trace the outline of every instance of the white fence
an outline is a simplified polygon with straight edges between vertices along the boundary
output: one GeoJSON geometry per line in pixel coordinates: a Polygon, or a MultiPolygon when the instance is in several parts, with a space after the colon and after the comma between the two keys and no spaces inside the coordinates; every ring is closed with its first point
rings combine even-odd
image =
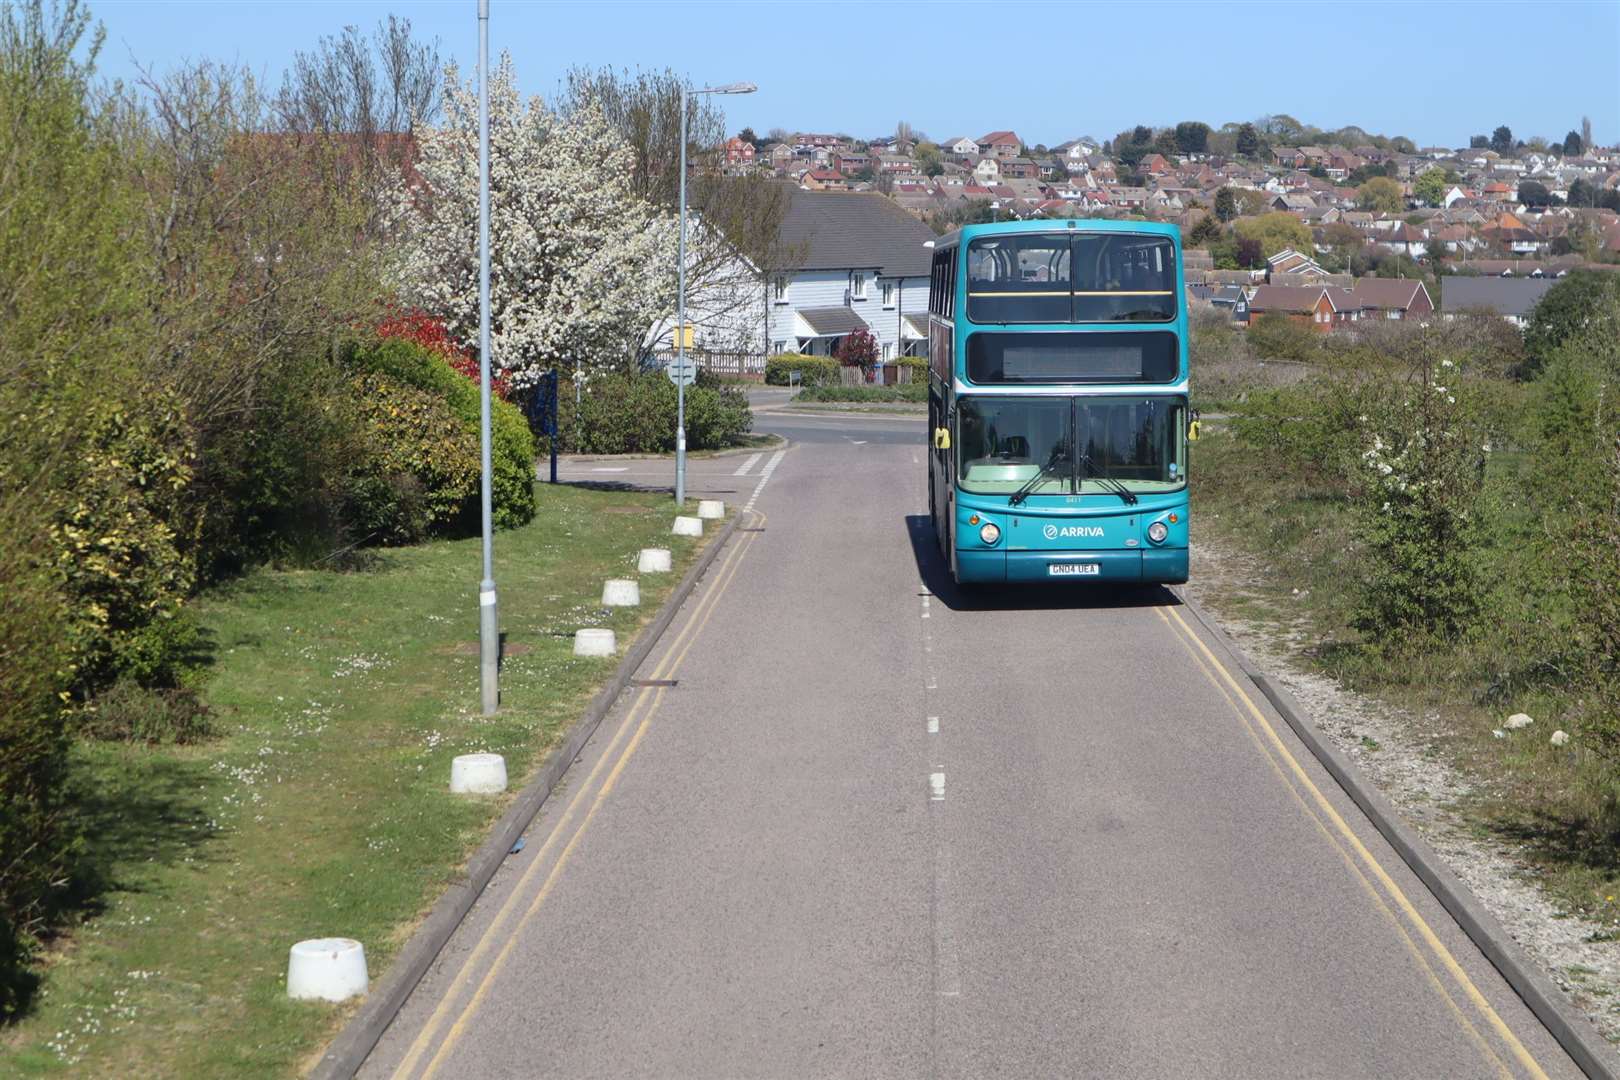
{"type": "MultiPolygon", "coordinates": [[[[698,349],[688,349],[686,355],[701,369],[717,375],[763,382],[766,364],[766,354],[726,352],[714,352],[698,349]]],[[[660,351],[654,354],[654,360],[660,365],[666,365],[674,361],[677,355],[674,351],[660,351]]]]}

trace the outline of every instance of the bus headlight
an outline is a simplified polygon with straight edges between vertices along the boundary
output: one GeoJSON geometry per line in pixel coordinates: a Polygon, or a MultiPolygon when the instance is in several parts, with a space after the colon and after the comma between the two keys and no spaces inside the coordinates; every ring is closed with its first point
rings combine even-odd
{"type": "Polygon", "coordinates": [[[995,523],[987,522],[981,528],[979,534],[982,542],[987,545],[992,546],[998,542],[1000,535],[1000,529],[995,523]]]}
{"type": "Polygon", "coordinates": [[[1163,521],[1156,521],[1149,525],[1147,532],[1148,538],[1154,543],[1162,543],[1166,540],[1168,533],[1168,527],[1163,521]]]}

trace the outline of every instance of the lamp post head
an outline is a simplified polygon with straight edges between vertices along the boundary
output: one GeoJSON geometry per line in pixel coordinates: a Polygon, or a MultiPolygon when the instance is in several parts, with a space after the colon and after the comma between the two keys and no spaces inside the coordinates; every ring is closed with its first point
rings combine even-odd
{"type": "Polygon", "coordinates": [[[716,87],[705,88],[695,91],[695,93],[706,94],[726,94],[731,95],[752,93],[757,91],[757,85],[751,82],[739,82],[716,87]]]}

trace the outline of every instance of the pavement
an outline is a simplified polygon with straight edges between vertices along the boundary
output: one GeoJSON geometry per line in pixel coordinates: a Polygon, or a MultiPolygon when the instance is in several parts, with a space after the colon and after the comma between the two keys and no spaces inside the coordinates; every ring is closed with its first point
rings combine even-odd
{"type": "MultiPolygon", "coordinates": [[[[948,584],[927,522],[922,421],[762,413],[756,427],[791,439],[784,449],[692,461],[690,491],[751,512],[555,795],[372,1054],[362,1077],[1574,1077],[1576,1066],[1272,710],[1168,590],[1035,589],[962,595],[948,584]]],[[[672,483],[671,461],[569,462],[564,480],[656,486],[672,483]]]]}

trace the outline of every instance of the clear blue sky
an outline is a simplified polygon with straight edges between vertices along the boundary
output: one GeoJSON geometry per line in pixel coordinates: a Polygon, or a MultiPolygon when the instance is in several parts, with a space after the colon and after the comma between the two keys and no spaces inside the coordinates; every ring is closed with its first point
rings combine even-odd
{"type": "MultiPolygon", "coordinates": [[[[756,81],[759,94],[722,99],[730,128],[838,131],[874,138],[905,120],[936,138],[1012,128],[1028,143],[1053,143],[1087,133],[1105,139],[1126,126],[1200,119],[1213,125],[1281,112],[1328,129],[1354,123],[1374,133],[1407,135],[1421,144],[1466,145],[1468,137],[1506,122],[1518,137],[1561,137],[1590,115],[1600,144],[1620,142],[1620,0],[1578,2],[1206,3],[862,2],[547,3],[492,0],[491,50],[512,52],[524,90],[547,97],[574,64],[677,68],[697,82],[756,81]]],[[[476,58],[476,0],[281,0],[89,0],[108,33],[102,70],[127,77],[136,62],[163,67],[185,57],[234,59],[278,80],[292,54],[351,23],[368,28],[393,11],[470,69],[476,58]]]]}

